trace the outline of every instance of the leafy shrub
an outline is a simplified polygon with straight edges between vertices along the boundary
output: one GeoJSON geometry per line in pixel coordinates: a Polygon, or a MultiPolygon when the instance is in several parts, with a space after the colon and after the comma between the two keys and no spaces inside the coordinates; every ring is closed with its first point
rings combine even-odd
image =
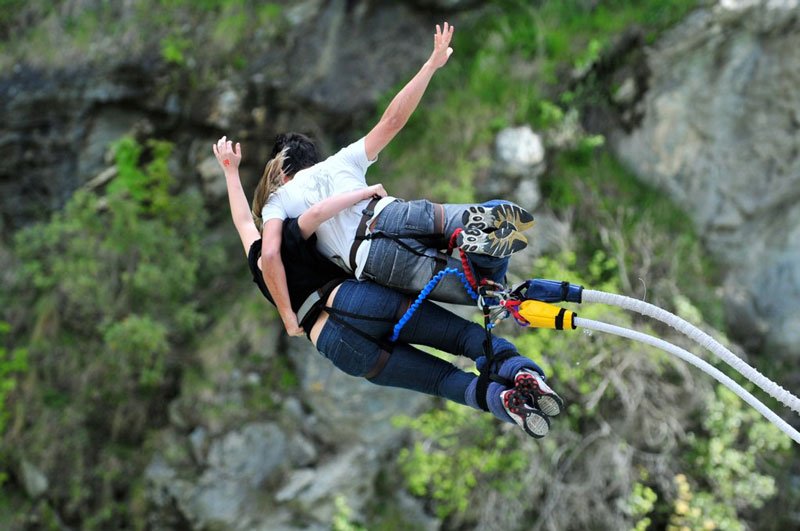
{"type": "Polygon", "coordinates": [[[21,264],[16,297],[17,311],[27,313],[32,326],[25,342],[33,381],[19,411],[31,425],[11,442],[41,462],[59,466],[59,474],[47,474],[53,484],[50,496],[74,520],[95,528],[115,527],[133,517],[124,504],[116,503],[124,495],[147,456],[129,451],[141,444],[147,430],[166,421],[165,398],[174,394],[181,350],[189,346],[206,321],[198,306],[198,288],[203,285],[203,266],[212,271],[214,251],[200,240],[206,217],[199,194],[191,192],[178,193],[167,166],[172,147],[168,142],[150,140],[144,146],[127,137],[113,145],[118,175],[108,186],[104,196],[84,190],[76,192],[62,211],[55,213],[50,221],[23,229],[15,235],[15,252],[21,264]],[[62,440],[58,446],[46,445],[55,433],[62,440]],[[73,462],[64,457],[76,455],[85,456],[73,462]]]}

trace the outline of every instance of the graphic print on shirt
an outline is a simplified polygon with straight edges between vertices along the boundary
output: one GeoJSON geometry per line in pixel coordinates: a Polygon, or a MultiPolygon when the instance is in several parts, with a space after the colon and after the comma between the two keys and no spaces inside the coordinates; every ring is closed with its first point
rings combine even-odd
{"type": "Polygon", "coordinates": [[[303,195],[307,206],[311,206],[334,194],[333,176],[326,170],[321,170],[316,174],[314,179],[309,179],[303,183],[303,195]]]}

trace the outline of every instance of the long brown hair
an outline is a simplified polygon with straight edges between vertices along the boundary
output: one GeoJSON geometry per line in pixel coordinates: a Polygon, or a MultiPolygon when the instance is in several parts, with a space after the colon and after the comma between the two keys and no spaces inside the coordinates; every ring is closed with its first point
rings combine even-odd
{"type": "Polygon", "coordinates": [[[261,231],[263,226],[262,213],[262,209],[267,202],[271,194],[284,184],[285,175],[283,169],[284,162],[286,158],[288,147],[278,152],[266,165],[261,178],[256,187],[252,204],[252,208],[251,212],[257,228],[261,231]]]}

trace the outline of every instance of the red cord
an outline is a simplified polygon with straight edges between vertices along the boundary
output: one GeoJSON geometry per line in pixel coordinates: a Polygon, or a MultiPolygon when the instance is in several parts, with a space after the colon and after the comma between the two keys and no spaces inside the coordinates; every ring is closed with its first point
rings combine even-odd
{"type": "MultiPolygon", "coordinates": [[[[478,291],[478,284],[473,272],[471,265],[465,251],[459,247],[459,250],[463,271],[467,279],[473,290],[478,291]]],[[[462,228],[456,228],[453,232],[449,240],[447,251],[447,255],[451,255],[456,245],[458,235],[462,232],[462,228]]]]}
{"type": "Polygon", "coordinates": [[[460,228],[456,228],[452,234],[449,241],[447,251],[447,255],[451,255],[456,243],[457,237],[462,231],[462,229],[460,228]]]}
{"type": "Polygon", "coordinates": [[[459,248],[463,271],[473,290],[478,291],[478,284],[475,277],[470,263],[465,251],[459,248]]]}

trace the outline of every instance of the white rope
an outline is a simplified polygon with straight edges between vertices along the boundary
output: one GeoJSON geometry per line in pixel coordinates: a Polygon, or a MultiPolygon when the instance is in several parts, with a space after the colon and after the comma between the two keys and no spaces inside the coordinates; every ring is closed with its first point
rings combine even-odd
{"type": "Polygon", "coordinates": [[[695,341],[719,357],[741,374],[771,396],[797,413],[800,413],[800,399],[759,372],[703,331],[683,319],[652,304],[625,296],[593,290],[583,290],[582,297],[582,302],[589,303],[594,302],[612,305],[648,316],[667,324],[695,341]]]}
{"type": "Polygon", "coordinates": [[[800,433],[791,426],[741,386],[726,375],[700,358],[677,346],[655,337],[636,331],[597,321],[576,317],[575,322],[576,326],[608,333],[616,335],[651,345],[672,354],[702,370],[727,387],[755,409],[797,443],[800,444],[800,433]]]}

